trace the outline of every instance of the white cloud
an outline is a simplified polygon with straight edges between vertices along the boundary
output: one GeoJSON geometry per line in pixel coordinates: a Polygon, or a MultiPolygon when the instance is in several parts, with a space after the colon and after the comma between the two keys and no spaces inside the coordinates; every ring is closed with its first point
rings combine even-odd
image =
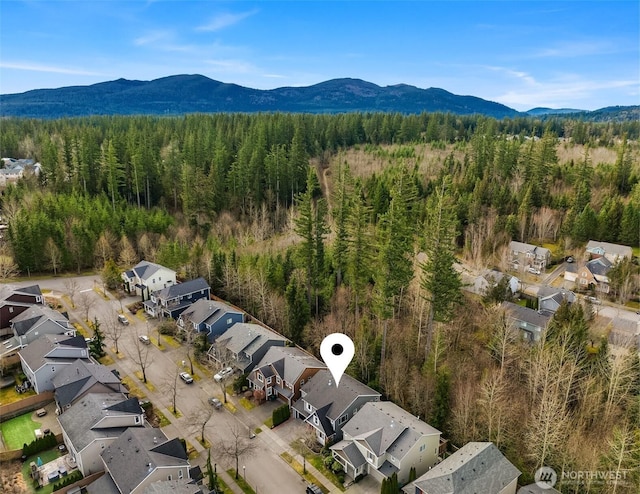
{"type": "Polygon", "coordinates": [[[136,46],[141,46],[158,43],[159,42],[166,42],[173,39],[173,33],[169,31],[152,31],[144,35],[136,38],[133,41],[136,46]]]}
{"type": "Polygon", "coordinates": [[[257,13],[257,9],[240,13],[223,13],[216,16],[207,23],[196,28],[196,31],[217,31],[233,25],[257,13]]]}
{"type": "Polygon", "coordinates": [[[57,66],[46,65],[30,62],[10,62],[2,61],[0,64],[0,68],[7,69],[30,71],[52,73],[88,76],[100,76],[105,74],[98,72],[81,69],[57,66]]]}
{"type": "Polygon", "coordinates": [[[604,41],[590,41],[582,42],[571,41],[561,42],[551,47],[542,49],[531,54],[531,58],[569,58],[609,54],[619,51],[610,40],[604,41]]]}

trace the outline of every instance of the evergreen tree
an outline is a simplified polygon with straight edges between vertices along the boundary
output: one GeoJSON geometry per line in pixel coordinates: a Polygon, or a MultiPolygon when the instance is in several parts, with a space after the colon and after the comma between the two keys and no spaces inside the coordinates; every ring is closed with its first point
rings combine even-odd
{"type": "Polygon", "coordinates": [[[98,359],[106,355],[104,349],[106,345],[104,341],[105,336],[100,327],[100,324],[96,317],[94,321],[90,324],[94,334],[92,339],[89,345],[89,349],[91,354],[94,358],[98,359]]]}

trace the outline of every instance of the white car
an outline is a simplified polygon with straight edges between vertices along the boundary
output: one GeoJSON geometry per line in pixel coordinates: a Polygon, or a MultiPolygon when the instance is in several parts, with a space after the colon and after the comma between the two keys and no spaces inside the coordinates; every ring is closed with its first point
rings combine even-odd
{"type": "Polygon", "coordinates": [[[540,275],[541,273],[541,271],[539,269],[531,267],[530,266],[527,270],[528,272],[536,275],[540,275]]]}
{"type": "Polygon", "coordinates": [[[193,379],[191,375],[189,373],[185,372],[181,372],[179,375],[179,376],[185,383],[189,384],[193,383],[193,379]]]}
{"type": "Polygon", "coordinates": [[[219,382],[224,379],[229,375],[233,374],[233,368],[231,367],[227,367],[225,368],[218,372],[220,373],[215,374],[214,379],[215,381],[219,382]]]}

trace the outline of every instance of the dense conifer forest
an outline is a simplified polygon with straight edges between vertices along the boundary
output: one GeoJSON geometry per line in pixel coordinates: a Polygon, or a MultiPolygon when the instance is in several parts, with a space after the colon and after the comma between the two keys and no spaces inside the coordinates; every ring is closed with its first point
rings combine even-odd
{"type": "MultiPolygon", "coordinates": [[[[9,227],[0,251],[0,277],[23,274],[112,269],[114,260],[122,269],[146,258],[178,270],[183,278],[205,276],[216,294],[235,303],[316,354],[323,336],[339,330],[352,336],[357,352],[348,372],[440,430],[456,446],[472,440],[492,440],[529,479],[540,464],[568,470],[629,470],[629,480],[638,483],[640,456],[640,365],[637,352],[609,354],[606,333],[594,326],[591,313],[580,305],[563,306],[554,318],[543,343],[532,346],[515,338],[499,305],[505,291],[482,298],[467,295],[455,265],[506,270],[506,250],[510,239],[550,246],[556,262],[579,253],[589,239],[625,244],[640,249],[640,122],[596,123],[561,118],[497,120],[480,116],[375,114],[312,115],[276,114],[191,115],[178,118],[136,117],[99,117],[45,121],[20,119],[4,119],[0,135],[2,157],[32,158],[42,163],[42,172],[5,189],[1,195],[2,221],[9,227]]],[[[639,265],[627,262],[612,275],[612,300],[625,304],[639,299],[639,265]]],[[[606,492],[610,486],[594,485],[592,492],[606,492]]]]}

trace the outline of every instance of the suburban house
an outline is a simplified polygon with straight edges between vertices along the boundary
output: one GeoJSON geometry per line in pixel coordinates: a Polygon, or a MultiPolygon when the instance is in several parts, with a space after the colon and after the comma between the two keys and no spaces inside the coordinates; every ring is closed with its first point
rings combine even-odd
{"type": "Polygon", "coordinates": [[[37,176],[41,173],[41,163],[36,163],[31,159],[2,158],[3,167],[0,167],[0,186],[5,186],[9,183],[15,183],[24,176],[30,174],[37,176]]]}
{"type": "Polygon", "coordinates": [[[520,281],[517,277],[506,274],[496,270],[484,270],[479,276],[470,276],[463,273],[462,279],[464,288],[471,292],[481,296],[486,295],[489,291],[495,287],[506,278],[505,283],[505,290],[508,291],[508,295],[513,296],[520,290],[520,281]]]}
{"type": "Polygon", "coordinates": [[[206,332],[208,341],[212,342],[232,326],[236,323],[240,323],[244,322],[244,312],[234,308],[222,302],[208,299],[199,299],[179,315],[177,322],[178,326],[183,329],[199,332],[206,332]]]}
{"type": "Polygon", "coordinates": [[[75,336],[76,330],[65,315],[46,306],[34,305],[15,317],[11,322],[11,326],[13,330],[17,345],[24,347],[44,334],[57,335],[61,335],[66,334],[71,336],[75,336]]]}
{"type": "Polygon", "coordinates": [[[142,301],[148,300],[153,292],[163,289],[172,285],[176,284],[176,272],[163,266],[147,261],[141,261],[130,270],[123,272],[122,276],[124,288],[127,293],[141,296],[142,301]]]}
{"type": "Polygon", "coordinates": [[[571,291],[552,287],[547,285],[540,287],[537,295],[538,301],[538,310],[551,315],[555,313],[564,300],[565,301],[570,304],[574,303],[576,300],[576,295],[571,291]]]}
{"type": "Polygon", "coordinates": [[[161,317],[177,319],[180,314],[198,300],[210,298],[210,288],[205,279],[201,277],[196,279],[168,286],[166,288],[151,293],[150,299],[144,302],[144,308],[146,313],[153,317],[161,317]]]}
{"type": "Polygon", "coordinates": [[[470,442],[419,477],[415,481],[404,487],[403,491],[407,494],[454,494],[471,493],[494,494],[516,494],[517,480],[521,472],[510,462],[506,458],[492,442],[470,442]]]}
{"type": "Polygon", "coordinates": [[[510,302],[504,301],[501,305],[505,311],[511,322],[513,328],[519,332],[524,340],[531,342],[535,342],[539,341],[551,318],[549,314],[526,307],[510,302]]]}
{"type": "Polygon", "coordinates": [[[269,349],[275,346],[283,347],[289,342],[286,338],[260,325],[251,323],[236,323],[218,338],[211,346],[208,352],[208,358],[222,367],[231,366],[243,373],[248,373],[262,360],[269,349]]]}
{"type": "Polygon", "coordinates": [[[364,474],[369,474],[379,482],[396,474],[400,485],[407,484],[411,468],[415,467],[416,475],[420,476],[437,463],[438,459],[441,432],[417,418],[391,402],[376,401],[366,403],[342,428],[343,440],[331,446],[333,456],[343,467],[347,476],[353,479],[364,474]]]}
{"type": "Polygon", "coordinates": [[[248,377],[249,387],[254,390],[254,395],[259,402],[265,399],[278,399],[291,406],[293,402],[300,397],[301,387],[320,370],[326,369],[326,365],[308,353],[296,347],[272,346],[260,360],[248,377]]]}
{"type": "Polygon", "coordinates": [[[73,363],[65,368],[53,378],[53,384],[55,388],[54,396],[57,407],[57,413],[61,414],[72,405],[80,399],[89,393],[118,393],[127,396],[128,392],[127,388],[122,384],[120,379],[113,372],[103,365],[78,359],[73,363]]]}
{"type": "Polygon", "coordinates": [[[85,339],[81,336],[72,337],[51,335],[44,335],[19,351],[23,371],[37,393],[54,389],[53,379],[66,368],[75,363],[76,359],[81,359],[87,362],[91,361],[85,339]]]}
{"type": "Polygon", "coordinates": [[[511,241],[509,247],[509,264],[512,269],[518,271],[524,271],[530,268],[542,272],[551,261],[551,254],[549,249],[525,243],[515,241],[511,241]]]}
{"type": "Polygon", "coordinates": [[[300,399],[293,406],[293,413],[295,417],[303,420],[315,429],[317,441],[323,445],[342,439],[342,428],[364,404],[370,401],[380,401],[381,394],[346,374],[342,376],[339,386],[335,386],[334,378],[328,370],[321,370],[302,386],[300,399]]]}
{"type": "Polygon", "coordinates": [[[44,305],[44,298],[39,286],[35,285],[27,287],[17,287],[7,284],[5,285],[0,285],[0,337],[7,336],[13,336],[13,331],[10,325],[11,321],[17,316],[34,305],[44,305]]]}
{"type": "Polygon", "coordinates": [[[592,259],[600,257],[606,257],[611,263],[615,264],[625,258],[632,259],[633,255],[632,247],[622,245],[590,240],[587,244],[585,250],[585,254],[588,259],[592,259]]]}
{"type": "Polygon", "coordinates": [[[178,438],[169,440],[159,428],[129,428],[101,452],[101,458],[106,474],[87,486],[87,493],[111,494],[172,493],[196,494],[202,490],[198,486],[186,487],[190,481],[190,465],[185,450],[178,438]]]}
{"type": "Polygon", "coordinates": [[[99,455],[129,428],[134,427],[145,428],[144,412],[139,404],[138,397],[128,398],[120,393],[89,393],[74,404],[63,414],[57,417],[61,427],[64,442],[71,456],[84,476],[104,470],[104,465],[99,455]]]}
{"type": "Polygon", "coordinates": [[[608,293],[610,288],[609,283],[608,273],[613,266],[612,262],[606,257],[597,257],[588,261],[582,266],[571,264],[567,267],[564,276],[565,280],[575,283],[576,287],[582,290],[586,290],[593,286],[597,292],[608,293]]]}

